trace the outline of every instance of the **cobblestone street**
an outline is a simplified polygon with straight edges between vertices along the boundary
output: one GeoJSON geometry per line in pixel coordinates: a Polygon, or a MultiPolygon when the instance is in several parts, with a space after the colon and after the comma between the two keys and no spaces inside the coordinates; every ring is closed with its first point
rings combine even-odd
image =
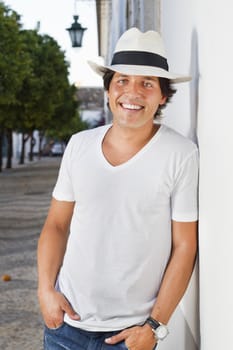
{"type": "Polygon", "coordinates": [[[37,295],[36,247],[40,231],[47,213],[50,201],[52,189],[55,182],[60,162],[60,158],[45,158],[27,165],[8,170],[4,170],[0,175],[0,276],[7,275],[11,276],[11,280],[6,282],[1,279],[0,284],[0,350],[43,350],[42,341],[43,324],[38,307],[37,295]]]}

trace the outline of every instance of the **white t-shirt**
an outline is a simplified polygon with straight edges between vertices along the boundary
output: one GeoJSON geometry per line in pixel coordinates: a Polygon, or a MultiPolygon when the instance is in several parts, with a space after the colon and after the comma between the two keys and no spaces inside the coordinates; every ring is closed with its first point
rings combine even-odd
{"type": "Polygon", "coordinates": [[[163,124],[152,139],[134,156],[128,161],[118,166],[112,166],[105,158],[102,151],[102,141],[110,125],[80,132],[72,137],[66,149],[53,195],[57,200],[68,201],[75,201],[75,205],[67,248],[58,281],[59,287],[76,311],[81,317],[81,321],[73,321],[65,314],[65,321],[72,326],[94,331],[106,331],[119,330],[137,324],[143,323],[150,313],[156,298],[171,251],[171,220],[188,222],[197,220],[197,200],[198,154],[196,145],[163,124]]]}

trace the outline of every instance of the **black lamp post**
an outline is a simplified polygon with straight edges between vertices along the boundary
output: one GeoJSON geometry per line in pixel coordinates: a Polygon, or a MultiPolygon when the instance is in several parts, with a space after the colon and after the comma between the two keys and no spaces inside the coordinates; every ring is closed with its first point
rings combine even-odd
{"type": "Polygon", "coordinates": [[[82,45],[82,40],[84,31],[88,28],[83,28],[79,22],[78,21],[79,16],[78,15],[74,15],[73,18],[74,18],[74,22],[72,24],[70,28],[67,28],[68,31],[71,39],[72,45],[72,47],[81,47],[82,45]]]}

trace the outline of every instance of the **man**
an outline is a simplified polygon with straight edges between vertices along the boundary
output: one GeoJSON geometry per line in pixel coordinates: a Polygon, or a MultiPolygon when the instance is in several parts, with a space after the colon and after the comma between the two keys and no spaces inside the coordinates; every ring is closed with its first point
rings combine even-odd
{"type": "Polygon", "coordinates": [[[72,137],[65,151],[47,219],[41,234],[38,247],[39,286],[38,293],[45,324],[45,349],[107,349],[151,350],[168,335],[167,323],[184,293],[193,270],[197,246],[197,148],[193,143],[169,128],[154,121],[154,116],[159,114],[174,92],[170,84],[190,79],[169,72],[162,40],[159,34],[153,31],[142,33],[137,28],[131,28],[122,35],[117,44],[111,65],[106,67],[90,63],[96,71],[104,76],[104,83],[113,117],[112,124],[78,133],[72,137]]]}

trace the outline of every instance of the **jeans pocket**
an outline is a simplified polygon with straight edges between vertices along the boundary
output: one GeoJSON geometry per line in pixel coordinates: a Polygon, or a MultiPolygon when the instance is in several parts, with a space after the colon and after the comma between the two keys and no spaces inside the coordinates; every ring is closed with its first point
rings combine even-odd
{"type": "Polygon", "coordinates": [[[123,341],[115,345],[119,345],[115,348],[118,350],[118,349],[121,350],[128,350],[127,345],[126,347],[125,341],[123,341]]]}
{"type": "Polygon", "coordinates": [[[58,331],[64,327],[65,325],[65,324],[63,321],[61,324],[56,327],[52,328],[51,328],[46,325],[45,324],[45,328],[49,331],[53,332],[58,331]]]}

